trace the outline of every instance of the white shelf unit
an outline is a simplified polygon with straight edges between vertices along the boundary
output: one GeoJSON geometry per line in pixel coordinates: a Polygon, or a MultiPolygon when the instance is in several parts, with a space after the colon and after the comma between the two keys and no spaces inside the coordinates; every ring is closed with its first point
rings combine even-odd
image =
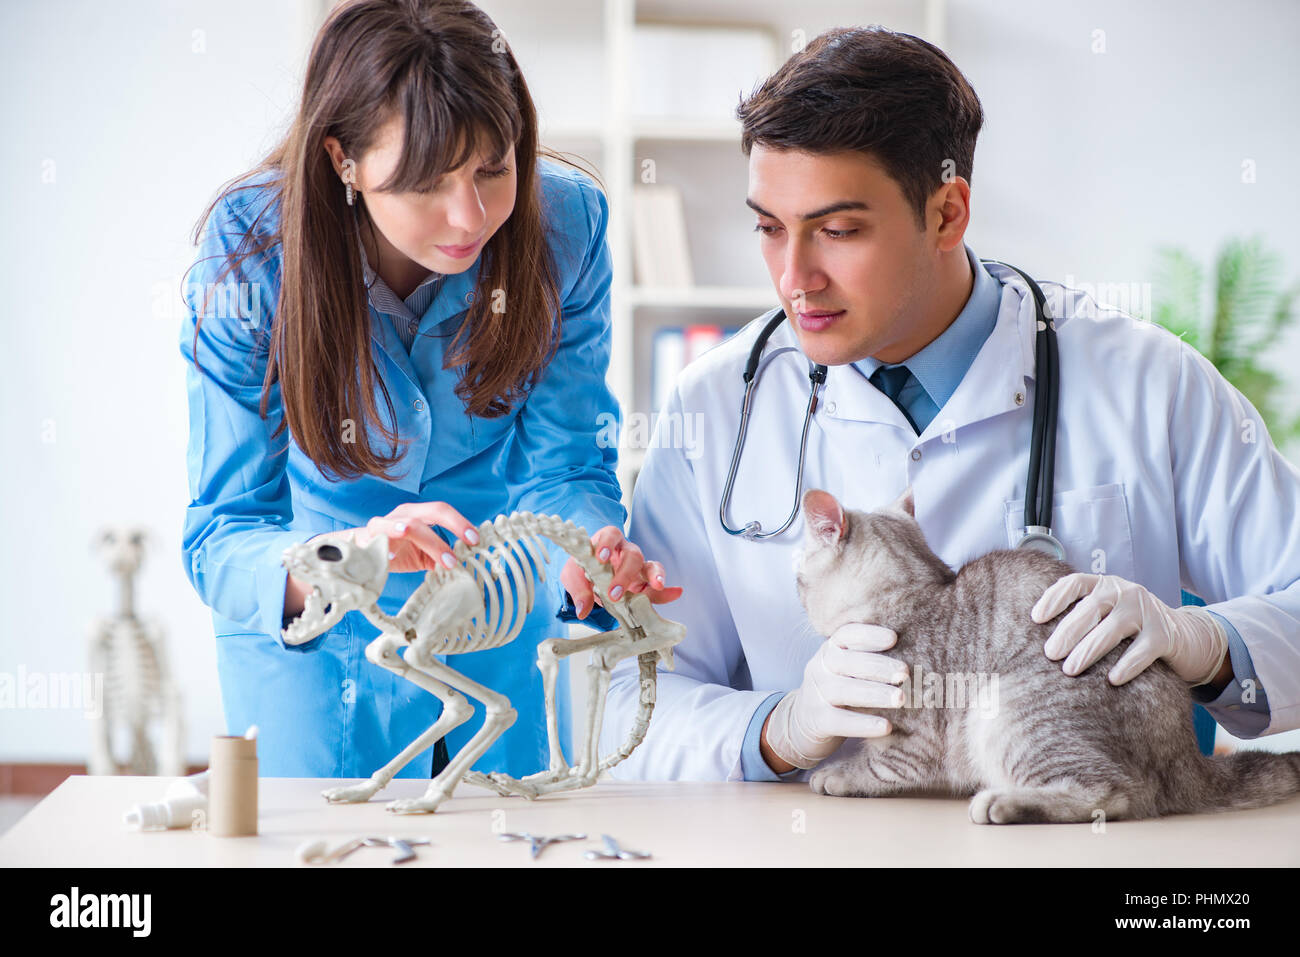
{"type": "MultiPolygon", "coordinates": [[[[801,30],[806,41],[832,26],[885,22],[889,27],[941,39],[945,20],[944,0],[904,0],[790,3],[786,0],[592,0],[563,3],[567,29],[588,29],[599,17],[602,47],[603,107],[600,124],[559,122],[542,130],[546,145],[585,156],[601,174],[610,204],[609,242],[614,267],[611,297],[613,337],[609,382],[627,416],[657,413],[650,406],[650,345],[655,327],[705,322],[738,327],[776,304],[776,298],[752,237],[752,216],[744,206],[748,164],[740,150],[740,125],[734,118],[646,117],[633,115],[634,33],[639,25],[672,23],[705,27],[769,28],[775,47],[775,65],[790,52],[794,31],[801,30]],[[681,288],[647,288],[634,284],[631,209],[641,162],[648,154],[658,158],[659,182],[672,182],[683,190],[697,286],[681,288]]],[[[629,498],[643,454],[625,447],[620,454],[620,479],[629,498]]],[[[545,116],[566,100],[565,91],[534,90],[545,116]]],[[[497,22],[515,45],[502,2],[497,22]]],[[[530,65],[520,56],[526,76],[530,65]]]]}
{"type": "MultiPolygon", "coordinates": [[[[520,63],[539,111],[543,145],[576,156],[599,173],[610,206],[608,237],[613,263],[611,302],[613,340],[608,381],[626,416],[654,414],[650,404],[651,344],[655,327],[701,323],[738,327],[777,303],[751,231],[753,216],[744,205],[748,164],[740,149],[740,124],[732,117],[636,116],[635,32],[640,26],[672,24],[707,28],[766,29],[773,36],[773,67],[790,54],[797,30],[805,43],[829,27],[878,23],[943,42],[947,0],[602,0],[477,0],[502,31],[520,63]],[[641,288],[634,283],[632,203],[643,159],[656,159],[657,181],[682,189],[696,285],[683,288],[641,288]]],[[[642,456],[626,447],[620,454],[620,478],[628,497],[642,456]]],[[[737,76],[737,97],[760,78],[737,76]]]]}

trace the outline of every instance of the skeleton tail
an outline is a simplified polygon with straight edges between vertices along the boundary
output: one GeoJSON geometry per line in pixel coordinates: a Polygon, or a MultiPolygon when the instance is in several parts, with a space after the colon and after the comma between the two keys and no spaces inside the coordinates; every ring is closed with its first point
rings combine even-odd
{"type": "Polygon", "coordinates": [[[616,751],[602,759],[599,765],[599,774],[616,765],[629,756],[643,741],[654,709],[657,683],[656,671],[657,653],[652,652],[638,655],[640,692],[638,710],[631,729],[623,745],[616,751]]]}

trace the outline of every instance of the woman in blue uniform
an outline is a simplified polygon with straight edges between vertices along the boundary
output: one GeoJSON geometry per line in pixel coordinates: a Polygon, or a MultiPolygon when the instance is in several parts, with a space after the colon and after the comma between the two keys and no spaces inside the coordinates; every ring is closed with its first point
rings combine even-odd
{"type": "MultiPolygon", "coordinates": [[[[388,535],[391,571],[380,605],[394,614],[457,536],[474,543],[473,526],[513,510],[557,514],[593,531],[593,547],[618,570],[608,595],[596,595],[575,562],[552,574],[517,639],[501,648],[455,658],[452,667],[508,696],[519,718],[474,766],[520,776],[548,766],[543,690],[535,659],[537,642],[564,632],[556,610],[584,617],[594,606],[645,589],[654,601],[673,600],[681,589],[664,587],[664,569],[624,539],[615,450],[600,440],[600,425],[619,409],[605,383],[610,336],[606,200],[586,176],[539,156],[535,110],[518,65],[489,18],[470,3],[432,0],[360,0],[335,8],[312,46],[300,109],[283,140],[259,166],[224,188],[195,231],[201,252],[184,285],[189,314],[181,329],[190,408],[189,485],[183,540],[189,578],[213,614],[225,716],[232,734],[258,724],[261,771],[266,776],[367,777],[437,719],[439,700],[364,659],[364,649],[378,631],[355,611],[311,643],[287,647],[279,631],[301,611],[306,589],[280,565],[285,547],[324,534],[388,535]]],[[[429,777],[446,757],[432,747],[407,765],[401,776],[429,777]]],[[[444,747],[456,751],[481,725],[482,705],[477,715],[449,733],[444,747]]]]}

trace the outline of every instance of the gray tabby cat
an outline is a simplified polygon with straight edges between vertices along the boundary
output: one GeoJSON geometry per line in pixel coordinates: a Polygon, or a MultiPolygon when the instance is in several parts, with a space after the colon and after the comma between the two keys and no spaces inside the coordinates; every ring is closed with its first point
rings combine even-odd
{"type": "Polygon", "coordinates": [[[887,737],[851,739],[814,770],[809,781],[814,792],[844,796],[881,796],[925,791],[974,796],[968,809],[974,823],[1088,822],[1103,814],[1109,820],[1265,806],[1300,792],[1300,753],[1241,752],[1211,759],[1199,753],[1191,724],[1189,687],[1161,659],[1122,687],[1110,686],[1106,674],[1129,643],[1123,642],[1080,676],[1071,677],[1045,655],[1043,645],[1065,612],[1042,625],[1031,621],[1031,609],[1049,585],[1075,569],[1044,554],[1027,550],[998,550],[969,562],[955,574],[928,546],[915,519],[911,488],[888,508],[873,512],[845,511],[829,492],[810,490],[802,500],[807,529],[796,587],[813,627],[828,636],[844,623],[861,621],[889,627],[899,638],[888,654],[910,667],[903,708],[863,710],[887,718],[894,728],[887,737]]]}

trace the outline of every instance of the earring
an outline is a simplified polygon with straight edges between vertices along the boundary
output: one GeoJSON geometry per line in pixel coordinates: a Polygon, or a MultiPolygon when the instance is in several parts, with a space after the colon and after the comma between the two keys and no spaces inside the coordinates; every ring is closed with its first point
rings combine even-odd
{"type": "Polygon", "coordinates": [[[342,164],[342,168],[343,180],[346,186],[346,201],[349,206],[354,205],[354,191],[353,182],[355,178],[355,161],[350,158],[346,158],[342,164]]]}

